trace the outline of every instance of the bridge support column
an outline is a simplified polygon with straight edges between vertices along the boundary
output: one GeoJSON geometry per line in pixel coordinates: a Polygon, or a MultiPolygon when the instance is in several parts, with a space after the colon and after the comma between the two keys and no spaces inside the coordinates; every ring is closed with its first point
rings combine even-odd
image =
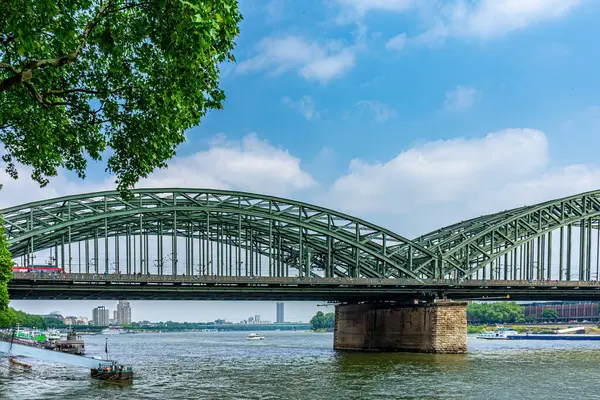
{"type": "Polygon", "coordinates": [[[346,304],[336,306],[334,340],[334,350],[342,350],[401,352],[443,353],[453,354],[467,353],[467,335],[466,302],[439,301],[431,304],[405,304],[383,303],[346,304]]]}

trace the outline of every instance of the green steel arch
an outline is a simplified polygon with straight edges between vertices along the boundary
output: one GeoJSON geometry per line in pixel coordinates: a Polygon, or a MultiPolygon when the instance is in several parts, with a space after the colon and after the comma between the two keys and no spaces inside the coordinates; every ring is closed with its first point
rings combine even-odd
{"type": "Polygon", "coordinates": [[[77,254],[85,253],[85,272],[108,272],[111,257],[117,271],[125,273],[194,274],[196,265],[203,273],[212,273],[223,276],[250,275],[288,276],[291,267],[298,276],[393,278],[421,278],[435,275],[438,258],[432,251],[384,228],[339,212],[309,204],[276,197],[241,192],[217,190],[170,188],[166,189],[135,189],[130,199],[122,199],[116,191],[109,191],[69,196],[30,203],[1,210],[5,223],[10,249],[15,258],[21,257],[26,263],[32,262],[35,252],[54,248],[56,257],[69,272],[76,272],[72,267],[72,244],[78,244],[77,254]],[[172,257],[165,262],[163,245],[170,236],[172,257]],[[149,248],[156,248],[156,264],[152,265],[149,248]],[[182,245],[185,259],[178,260],[182,245]],[[268,268],[262,266],[263,258],[267,260],[268,268]],[[126,254],[123,262],[123,245],[126,254]]]}
{"type": "Polygon", "coordinates": [[[111,257],[116,270],[126,273],[193,274],[200,271],[223,276],[266,275],[275,277],[292,276],[388,278],[455,278],[463,280],[472,278],[516,280],[527,279],[594,280],[592,260],[596,262],[596,280],[600,263],[600,191],[593,191],[475,218],[442,228],[412,240],[358,218],[314,205],[276,197],[240,192],[218,190],[169,188],[133,190],[131,199],[125,200],[113,191],[76,195],[35,202],[0,210],[6,223],[6,230],[12,255],[31,263],[36,252],[54,248],[56,257],[68,271],[72,271],[72,244],[78,243],[77,255],[81,255],[81,243],[85,248],[85,272],[108,272],[111,257]],[[164,239],[171,237],[171,258],[164,256],[164,239]],[[157,252],[154,266],[149,253],[150,247],[157,252]],[[126,261],[120,255],[119,245],[125,245],[126,261]],[[185,258],[178,260],[182,247],[185,258]],[[596,255],[591,254],[595,244],[596,255]],[[263,268],[263,258],[268,260],[263,268]]]}
{"type": "Polygon", "coordinates": [[[600,221],[600,190],[597,190],[545,202],[535,205],[513,209],[464,221],[432,232],[413,240],[439,256],[439,276],[454,276],[466,279],[483,270],[483,277],[494,278],[493,267],[503,267],[496,276],[504,275],[504,279],[516,279],[514,266],[524,269],[519,273],[522,279],[592,280],[592,259],[596,261],[596,280],[598,280],[598,265],[600,261],[600,236],[598,232],[600,221]],[[578,248],[574,247],[573,232],[578,236],[575,241],[578,248]],[[591,254],[595,244],[597,254],[591,254]],[[553,245],[559,247],[558,255],[553,245]],[[558,262],[553,262],[553,257],[558,258],[558,262]],[[484,273],[489,268],[489,274],[484,273]]]}

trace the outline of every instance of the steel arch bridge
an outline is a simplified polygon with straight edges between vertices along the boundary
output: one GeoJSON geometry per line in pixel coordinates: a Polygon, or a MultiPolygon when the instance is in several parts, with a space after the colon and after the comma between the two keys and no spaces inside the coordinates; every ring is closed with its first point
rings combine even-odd
{"type": "Polygon", "coordinates": [[[341,276],[379,278],[384,277],[406,277],[417,278],[432,270],[437,259],[431,251],[393,232],[360,219],[317,206],[276,197],[229,191],[196,189],[140,189],[132,191],[132,199],[123,200],[117,192],[103,192],[63,197],[0,210],[4,218],[11,254],[16,258],[22,257],[25,264],[32,264],[36,252],[54,248],[55,259],[68,272],[110,272],[173,274],[211,274],[237,276],[257,275],[288,276],[292,273],[302,276],[341,276]],[[77,254],[84,255],[84,265],[73,266],[73,243],[78,243],[77,254]],[[180,253],[185,253],[184,261],[179,259],[180,253]],[[85,249],[79,254],[81,242],[85,249]]]}
{"type": "Polygon", "coordinates": [[[40,265],[34,261],[50,252],[49,260],[71,274],[115,274],[119,276],[185,277],[252,278],[257,277],[279,279],[289,278],[362,280],[365,285],[378,284],[396,286],[403,282],[422,287],[446,280],[456,283],[503,282],[503,294],[518,283],[552,281],[569,283],[598,281],[600,262],[600,191],[594,191],[478,217],[436,230],[412,240],[377,225],[333,210],[283,198],[240,192],[217,190],[170,188],[133,190],[131,198],[123,200],[117,192],[110,191],[76,195],[30,203],[2,210],[11,253],[23,265],[40,265]]]}

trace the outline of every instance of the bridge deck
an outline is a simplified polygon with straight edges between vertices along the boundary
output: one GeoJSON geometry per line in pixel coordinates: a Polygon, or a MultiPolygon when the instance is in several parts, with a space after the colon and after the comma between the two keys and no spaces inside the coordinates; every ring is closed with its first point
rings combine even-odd
{"type": "Polygon", "coordinates": [[[443,297],[451,299],[512,300],[600,300],[600,281],[560,281],[546,280],[534,281],[472,280],[460,282],[452,280],[437,280],[344,278],[308,278],[238,277],[131,275],[77,274],[43,275],[36,273],[15,273],[13,279],[9,284],[10,299],[35,299],[94,300],[99,299],[158,300],[307,300],[352,302],[356,301],[401,300],[420,298],[443,297]]]}

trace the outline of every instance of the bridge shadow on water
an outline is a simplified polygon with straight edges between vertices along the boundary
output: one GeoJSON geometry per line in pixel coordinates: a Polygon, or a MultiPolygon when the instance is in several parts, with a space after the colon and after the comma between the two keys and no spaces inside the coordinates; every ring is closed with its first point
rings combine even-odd
{"type": "Polygon", "coordinates": [[[344,373],[360,372],[362,374],[384,374],[387,372],[393,372],[399,368],[411,368],[418,369],[422,371],[441,372],[445,373],[458,372],[469,367],[471,363],[468,358],[468,354],[441,354],[409,353],[399,352],[395,353],[381,352],[367,352],[337,351],[334,364],[339,370],[339,372],[344,373]]]}
{"type": "Polygon", "coordinates": [[[472,368],[472,363],[467,354],[450,355],[446,354],[394,353],[375,352],[371,353],[338,351],[332,363],[335,373],[336,380],[335,384],[341,386],[352,387],[353,391],[360,392],[365,388],[377,385],[383,390],[378,394],[384,398],[419,399],[461,397],[461,393],[456,393],[456,387],[443,388],[439,386],[439,377],[460,376],[472,368]]]}

